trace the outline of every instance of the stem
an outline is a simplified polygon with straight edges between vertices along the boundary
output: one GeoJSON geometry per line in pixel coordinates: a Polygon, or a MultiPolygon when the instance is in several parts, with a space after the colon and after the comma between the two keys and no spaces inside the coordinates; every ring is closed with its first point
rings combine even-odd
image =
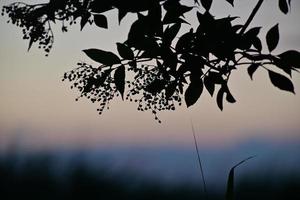
{"type": "MultiPolygon", "coordinates": [[[[241,63],[236,64],[238,65],[249,65],[254,63],[252,62],[243,62],[241,63]]],[[[260,63],[261,65],[270,64],[275,64],[272,62],[264,62],[260,63]]]]}
{"type": "Polygon", "coordinates": [[[245,24],[242,28],[239,34],[242,35],[244,33],[251,22],[259,9],[261,6],[264,0],[259,0],[255,7],[251,13],[245,24]]]}
{"type": "Polygon", "coordinates": [[[204,174],[203,170],[200,156],[197,142],[194,128],[192,121],[191,122],[192,128],[194,140],[196,150],[197,154],[198,161],[201,173],[202,180],[203,184],[203,187],[205,198],[207,197],[206,180],[205,182],[204,174]]]}

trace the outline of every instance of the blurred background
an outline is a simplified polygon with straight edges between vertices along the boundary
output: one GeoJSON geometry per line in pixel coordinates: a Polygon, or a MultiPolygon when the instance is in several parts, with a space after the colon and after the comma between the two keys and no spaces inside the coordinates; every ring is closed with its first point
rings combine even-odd
{"type": "MultiPolygon", "coordinates": [[[[61,24],[53,25],[55,41],[53,49],[48,57],[34,45],[28,53],[28,41],[22,40],[21,29],[6,23],[7,17],[0,17],[0,93],[0,192],[12,198],[24,195],[39,199],[54,199],[83,198],[87,196],[114,199],[124,198],[137,199],[198,199],[203,196],[203,190],[192,133],[191,120],[194,125],[209,195],[211,199],[223,199],[228,173],[231,167],[241,160],[253,155],[258,156],[237,168],[235,176],[237,196],[241,199],[281,199],[288,194],[294,195],[300,188],[300,74],[293,74],[296,95],[279,90],[271,85],[268,75],[263,71],[258,71],[254,76],[254,81],[250,80],[245,66],[233,73],[230,88],[238,103],[225,105],[224,112],[219,110],[214,99],[205,91],[196,105],[188,109],[183,106],[174,112],[160,113],[161,125],[154,120],[151,113],[137,111],[137,104],[115,99],[109,109],[100,116],[96,110],[98,106],[83,99],[75,103],[78,93],[70,88],[69,84],[61,81],[63,73],[75,67],[78,61],[91,62],[81,51],[87,48],[95,48],[116,51],[116,42],[122,42],[126,39],[129,28],[134,19],[134,15],[127,15],[119,27],[116,11],[108,12],[109,29],[105,30],[92,26],[86,26],[81,33],[79,25],[71,26],[68,33],[61,33],[61,24]]],[[[274,1],[266,0],[251,25],[263,27],[260,34],[263,39],[267,31],[279,21],[280,41],[275,53],[281,53],[290,49],[300,50],[300,11],[300,1],[292,1],[292,11],[287,15],[282,14],[274,1]]],[[[257,1],[236,1],[235,9],[224,1],[214,1],[211,13],[219,18],[227,16],[240,16],[237,22],[244,23],[257,1]]],[[[192,14],[186,16],[196,27],[197,23],[192,14]]],[[[2,0],[1,7],[15,1],[2,0]]],[[[189,30],[187,25],[183,30],[189,30]]],[[[37,1],[23,1],[32,3],[37,1]]]]}

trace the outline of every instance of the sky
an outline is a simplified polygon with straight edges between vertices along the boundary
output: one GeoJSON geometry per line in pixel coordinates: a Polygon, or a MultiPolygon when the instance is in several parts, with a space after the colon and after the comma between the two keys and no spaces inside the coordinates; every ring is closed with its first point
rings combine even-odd
{"type": "MultiPolygon", "coordinates": [[[[87,26],[81,33],[79,25],[71,27],[69,33],[61,33],[59,24],[53,26],[55,38],[54,46],[49,56],[45,57],[43,52],[34,46],[27,53],[28,41],[22,40],[21,29],[6,23],[7,17],[0,17],[0,93],[0,151],[4,151],[11,145],[15,143],[28,150],[38,150],[68,148],[117,148],[121,146],[164,146],[193,147],[191,120],[194,125],[199,144],[202,148],[225,148],[241,142],[261,139],[271,142],[278,142],[300,141],[300,74],[294,73],[293,77],[296,95],[282,91],[272,86],[266,71],[258,71],[254,76],[254,81],[251,81],[244,66],[234,72],[229,83],[231,90],[237,101],[234,105],[226,103],[222,112],[218,109],[215,100],[211,98],[207,92],[203,94],[197,104],[188,109],[184,106],[178,107],[175,112],[162,112],[159,116],[163,124],[156,123],[151,113],[137,111],[137,104],[115,99],[109,109],[99,116],[96,110],[98,106],[82,99],[76,103],[75,99],[79,94],[74,90],[70,90],[70,84],[60,81],[64,72],[72,70],[78,61],[91,62],[83,53],[82,49],[93,48],[116,51],[116,42],[123,42],[126,38],[130,23],[134,20],[132,15],[127,16],[119,27],[117,20],[117,12],[108,12],[109,29],[105,30],[92,26],[87,26]]],[[[292,1],[292,9],[290,14],[285,15],[280,12],[277,5],[274,1],[268,0],[264,4],[252,23],[251,26],[264,26],[260,34],[263,38],[267,31],[278,22],[280,23],[280,41],[275,53],[280,53],[290,49],[300,50],[300,25],[298,21],[300,17],[300,1],[292,1]]],[[[227,4],[220,1],[215,1],[212,8],[212,13],[219,17],[232,16],[237,15],[242,17],[238,20],[245,21],[256,1],[236,0],[236,7],[232,8],[227,4]]],[[[14,1],[2,0],[0,7],[14,1]]],[[[196,23],[194,17],[188,14],[187,19],[196,23]]]]}

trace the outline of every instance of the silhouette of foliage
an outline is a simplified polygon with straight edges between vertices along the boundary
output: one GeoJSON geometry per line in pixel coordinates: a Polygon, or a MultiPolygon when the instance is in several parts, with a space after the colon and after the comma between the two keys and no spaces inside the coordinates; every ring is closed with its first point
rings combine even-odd
{"type": "MultiPolygon", "coordinates": [[[[269,75],[271,83],[277,88],[294,93],[294,87],[291,81],[292,72],[300,68],[300,53],[295,50],[290,50],[277,55],[272,53],[277,46],[280,38],[279,23],[272,27],[267,33],[265,39],[268,49],[268,53],[264,53],[262,38],[259,34],[262,27],[248,27],[262,4],[264,0],[259,0],[244,24],[240,24],[236,22],[237,17],[230,16],[221,18],[214,17],[210,10],[212,4],[218,2],[211,0],[196,0],[188,5],[178,0],[128,0],[124,1],[116,0],[50,0],[49,3],[30,5],[18,2],[3,7],[2,14],[8,14],[10,21],[23,29],[24,38],[29,40],[29,50],[34,43],[38,43],[39,47],[44,49],[47,56],[53,44],[54,36],[50,25],[58,21],[62,21],[62,31],[67,32],[68,26],[79,22],[81,30],[88,24],[97,26],[101,28],[109,28],[105,12],[114,9],[118,10],[119,24],[128,13],[136,13],[137,18],[131,25],[126,41],[117,43],[118,54],[94,48],[82,50],[90,59],[101,64],[96,67],[84,62],[71,71],[64,74],[64,78],[72,82],[72,88],[77,88],[81,93],[80,97],[85,97],[100,104],[99,113],[101,114],[105,108],[109,108],[109,102],[119,95],[126,100],[138,102],[138,110],[143,111],[150,110],[158,121],[157,112],[163,110],[175,110],[175,105],[181,105],[183,99],[188,107],[194,105],[201,96],[205,88],[213,98],[216,92],[216,101],[218,106],[222,111],[225,100],[230,103],[237,102],[227,86],[232,72],[243,65],[248,67],[248,73],[251,79],[258,68],[266,70],[269,75]],[[184,17],[187,12],[195,12],[199,23],[197,27],[193,27],[184,17]],[[181,28],[183,24],[190,27],[188,32],[181,28]]],[[[278,6],[280,11],[286,14],[290,11],[291,0],[278,0],[278,6]]],[[[230,5],[234,7],[234,0],[226,0],[230,5]]]]}

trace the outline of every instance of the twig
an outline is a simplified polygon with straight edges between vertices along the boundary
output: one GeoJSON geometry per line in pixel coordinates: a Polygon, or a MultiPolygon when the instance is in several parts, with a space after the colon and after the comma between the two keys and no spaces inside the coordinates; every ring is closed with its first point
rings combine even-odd
{"type": "Polygon", "coordinates": [[[261,6],[264,0],[259,0],[255,7],[251,13],[245,24],[242,28],[239,34],[242,35],[244,33],[251,22],[259,9],[261,6]]]}

